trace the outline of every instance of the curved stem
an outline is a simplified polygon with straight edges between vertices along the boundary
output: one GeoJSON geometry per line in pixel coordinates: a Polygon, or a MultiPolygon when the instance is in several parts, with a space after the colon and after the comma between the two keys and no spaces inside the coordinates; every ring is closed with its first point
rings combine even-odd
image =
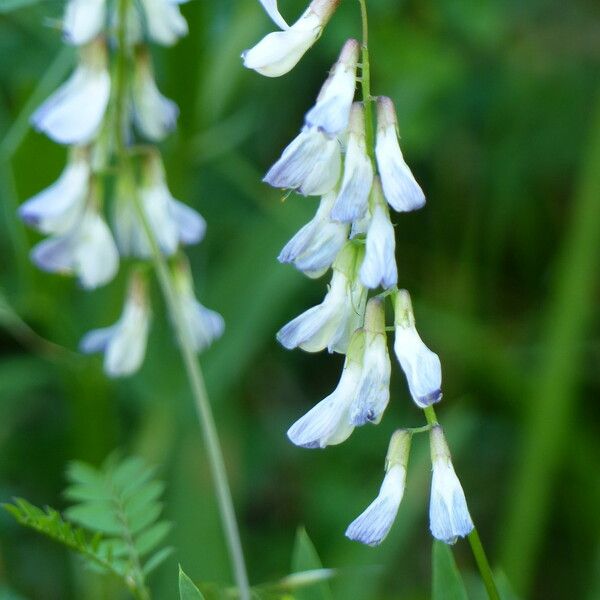
{"type": "Polygon", "coordinates": [[[362,97],[365,114],[365,139],[367,150],[372,161],[373,159],[373,149],[374,137],[373,122],[372,99],[370,87],[370,62],[368,44],[368,20],[366,0],[359,0],[361,14],[362,28],[362,55],[361,60],[362,64],[361,75],[361,83],[362,97]]]}

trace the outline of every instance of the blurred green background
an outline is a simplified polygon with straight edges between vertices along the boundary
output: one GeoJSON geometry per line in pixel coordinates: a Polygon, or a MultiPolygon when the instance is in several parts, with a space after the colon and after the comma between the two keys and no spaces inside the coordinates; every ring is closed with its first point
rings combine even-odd
{"type": "MultiPolygon", "coordinates": [[[[595,0],[504,0],[370,0],[373,93],[392,96],[397,106],[405,156],[429,198],[424,211],[396,216],[400,285],[412,291],[421,335],[441,357],[444,369],[444,399],[437,413],[446,429],[472,512],[493,564],[503,570],[522,599],[600,598],[599,286],[600,237],[600,4],[595,0]]],[[[261,176],[297,131],[344,39],[359,35],[358,2],[344,0],[319,42],[292,73],[273,81],[242,69],[238,55],[270,29],[270,23],[255,0],[196,0],[182,6],[191,33],[173,49],[154,49],[159,87],[182,107],[178,130],[162,145],[172,192],[202,212],[210,225],[205,242],[189,249],[200,299],[226,317],[226,335],[201,358],[223,443],[253,582],[286,574],[296,527],[304,523],[325,565],[343,569],[333,588],[335,598],[363,600],[429,597],[431,543],[427,523],[429,471],[426,436],[414,442],[407,491],[394,528],[381,548],[364,548],[343,538],[344,529],[378,492],[389,435],[397,427],[423,424],[397,367],[392,379],[392,401],[380,426],[358,429],[346,444],[321,452],[297,449],[286,441],[286,427],[334,388],[340,373],[341,357],[284,351],[273,339],[277,328],[322,297],[326,280],[311,281],[275,260],[282,245],[315,212],[316,200],[291,196],[282,204],[280,194],[260,182],[261,176]]],[[[146,364],[134,378],[107,382],[99,360],[74,353],[84,331],[114,322],[120,313],[125,277],[93,293],[83,293],[73,281],[37,272],[26,256],[37,237],[14,218],[17,204],[54,181],[65,163],[65,150],[28,129],[27,116],[66,75],[74,62],[72,51],[63,49],[55,25],[63,4],[49,0],[11,12],[0,13],[0,500],[22,495],[37,504],[63,507],[64,467],[73,458],[98,463],[115,448],[141,455],[156,466],[167,485],[165,512],[175,525],[169,541],[178,549],[152,579],[157,598],[175,598],[177,561],[195,580],[228,581],[229,571],[207,466],[191,399],[156,285],[154,291],[154,319],[146,364]]],[[[108,598],[65,550],[16,525],[5,513],[0,515],[0,598],[108,598]]],[[[457,562],[468,578],[475,579],[475,568],[466,542],[456,545],[457,562]]],[[[291,19],[304,8],[304,0],[279,0],[283,14],[291,19]]],[[[482,597],[475,583],[472,598],[482,597]]]]}

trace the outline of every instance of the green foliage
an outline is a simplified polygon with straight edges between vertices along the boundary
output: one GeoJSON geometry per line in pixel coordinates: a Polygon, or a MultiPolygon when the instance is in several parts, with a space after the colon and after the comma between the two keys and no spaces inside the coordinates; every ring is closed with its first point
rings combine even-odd
{"type": "Polygon", "coordinates": [[[432,548],[432,600],[468,600],[467,593],[459,571],[455,562],[451,548],[447,545],[435,539],[432,548]]]}
{"type": "Polygon", "coordinates": [[[4,13],[8,13],[16,10],[36,4],[43,0],[2,0],[0,3],[0,14],[4,13]]]}
{"type": "MultiPolygon", "coordinates": [[[[322,568],[322,564],[314,545],[304,528],[300,527],[297,531],[295,541],[292,558],[291,569],[292,573],[298,573],[309,571],[318,573],[322,568]]],[[[299,600],[330,600],[332,597],[328,582],[324,581],[306,588],[297,590],[295,596],[299,600]]]]}
{"type": "Polygon", "coordinates": [[[179,570],[179,594],[180,600],[204,600],[204,596],[188,576],[184,572],[180,565],[179,570]]]}

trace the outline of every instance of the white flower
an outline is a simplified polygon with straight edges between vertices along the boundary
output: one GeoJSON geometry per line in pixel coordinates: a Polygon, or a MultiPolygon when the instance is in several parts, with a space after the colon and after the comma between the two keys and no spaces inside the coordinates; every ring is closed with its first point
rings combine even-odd
{"type": "Polygon", "coordinates": [[[101,41],[82,48],[80,62],[70,79],[51,95],[32,115],[31,122],[36,129],[46,134],[57,143],[84,145],[91,141],[97,134],[104,117],[110,94],[110,76],[106,67],[106,48],[101,41]]]}
{"type": "Polygon", "coordinates": [[[292,26],[288,27],[278,11],[275,0],[265,0],[261,2],[273,20],[283,31],[270,33],[252,48],[243,52],[242,57],[245,67],[252,69],[263,75],[270,77],[278,77],[288,72],[297,64],[304,54],[316,41],[320,36],[324,27],[340,0],[313,0],[307,9],[292,26]]]}
{"type": "Polygon", "coordinates": [[[319,277],[329,268],[344,245],[348,235],[348,225],[331,221],[329,214],[335,198],[335,193],[329,193],[322,198],[315,217],[300,229],[281,251],[278,260],[283,263],[291,263],[310,277],[319,277]]]}
{"type": "Polygon", "coordinates": [[[351,423],[356,426],[361,426],[369,422],[379,423],[390,398],[389,388],[390,384],[391,366],[387,346],[387,338],[385,330],[385,314],[383,300],[376,298],[371,298],[367,303],[364,327],[365,335],[365,347],[361,363],[362,369],[361,374],[349,415],[351,423]]]}
{"type": "Polygon", "coordinates": [[[391,440],[386,461],[386,474],[377,497],[360,516],[351,523],[347,529],[345,534],[349,539],[373,546],[379,545],[387,536],[396,517],[405,489],[407,468],[411,439],[411,435],[408,431],[399,430],[394,433],[391,440]]]}
{"type": "Polygon", "coordinates": [[[432,535],[436,538],[448,544],[454,544],[458,538],[466,536],[475,528],[468,510],[463,489],[453,467],[449,451],[441,427],[436,425],[430,432],[431,457],[433,469],[430,504],[430,527],[432,535]]]}
{"type": "Polygon", "coordinates": [[[63,34],[66,41],[75,45],[80,45],[88,43],[101,32],[105,24],[106,8],[106,4],[105,0],[69,0],[66,6],[63,22],[63,34]]]}
{"type": "Polygon", "coordinates": [[[138,193],[142,208],[162,252],[169,257],[174,253],[180,243],[185,245],[197,243],[204,237],[207,223],[199,213],[181,202],[173,198],[166,184],[164,170],[159,158],[153,154],[146,162],[142,184],[138,191],[121,186],[118,191],[115,214],[115,232],[121,254],[148,258],[152,254],[150,244],[134,203],[134,194],[138,193]]]}
{"type": "Polygon", "coordinates": [[[117,248],[108,227],[96,209],[89,207],[85,212],[81,220],[75,223],[71,229],[64,233],[44,240],[32,249],[31,258],[38,267],[45,271],[78,275],[82,287],[92,289],[107,283],[113,278],[118,269],[119,261],[117,248]]]}
{"type": "Polygon", "coordinates": [[[377,131],[375,151],[384,194],[387,201],[396,211],[404,212],[418,209],[425,205],[425,197],[421,189],[404,160],[398,141],[396,113],[391,99],[386,97],[379,97],[377,103],[377,131]]]}
{"type": "Polygon", "coordinates": [[[373,190],[373,198],[374,206],[367,232],[365,257],[360,269],[360,277],[364,286],[373,289],[379,287],[389,288],[397,285],[397,268],[395,256],[395,238],[394,229],[390,220],[388,212],[381,195],[381,188],[377,177],[373,190]]]}
{"type": "Polygon", "coordinates": [[[341,155],[339,141],[334,138],[330,139],[320,131],[314,128],[304,127],[301,132],[284,150],[281,157],[270,169],[262,180],[275,188],[293,189],[303,195],[323,195],[331,191],[338,181],[341,167],[341,155]]]}
{"type": "Polygon", "coordinates": [[[177,290],[177,298],[182,315],[187,326],[186,330],[193,347],[196,352],[204,350],[223,334],[225,326],[223,318],[220,314],[203,306],[196,298],[194,294],[192,278],[188,265],[181,260],[175,267],[174,278],[177,290]]]}
{"type": "Polygon", "coordinates": [[[441,387],[441,364],[438,356],[425,345],[416,331],[410,298],[406,290],[400,290],[397,294],[395,306],[395,336],[394,349],[399,362],[406,376],[410,392],[414,401],[420,408],[424,408],[442,399],[441,387]]]}
{"type": "Polygon", "coordinates": [[[344,163],[344,169],[341,187],[335,203],[331,213],[331,219],[343,222],[352,222],[361,218],[367,211],[369,195],[373,180],[373,169],[371,161],[367,153],[365,139],[365,124],[364,109],[361,103],[354,103],[351,109],[349,122],[347,148],[344,163]]]}
{"type": "Polygon", "coordinates": [[[317,128],[330,136],[341,134],[347,129],[356,83],[356,69],[359,56],[360,46],[356,40],[350,39],[344,45],[337,61],[333,67],[328,78],[320,90],[316,103],[305,116],[305,122],[307,126],[317,128]]]}
{"type": "Polygon", "coordinates": [[[339,383],[335,390],[290,427],[287,433],[288,437],[295,445],[308,448],[324,448],[329,445],[335,445],[341,443],[347,439],[353,431],[354,427],[349,418],[349,411],[354,398],[361,371],[360,358],[364,342],[363,337],[363,332],[357,332],[351,342],[339,383]]]}
{"type": "Polygon", "coordinates": [[[366,290],[361,286],[353,282],[356,265],[357,250],[349,243],[341,252],[333,267],[333,273],[329,290],[322,303],[309,309],[284,326],[277,334],[278,341],[289,350],[298,347],[308,352],[317,352],[327,348],[331,352],[345,352],[351,335],[360,324],[361,307],[366,300],[366,290]]]}
{"type": "Polygon", "coordinates": [[[135,125],[142,135],[153,141],[161,140],[175,127],[179,111],[175,103],[161,94],[157,87],[154,79],[151,64],[146,50],[138,53],[134,75],[133,94],[133,117],[135,125]]]}
{"type": "Polygon", "coordinates": [[[104,371],[111,377],[117,377],[129,375],[137,371],[141,365],[145,355],[150,319],[150,311],[145,280],[138,274],[134,274],[131,281],[123,312],[119,320],[114,325],[88,332],[81,341],[80,348],[82,352],[87,353],[104,352],[104,371]]]}
{"type": "Polygon", "coordinates": [[[19,215],[24,222],[46,234],[52,233],[57,234],[65,232],[73,226],[76,221],[80,219],[85,207],[89,188],[90,168],[86,152],[78,148],[74,148],[71,153],[69,161],[57,181],[22,204],[19,209],[19,215]]]}
{"type": "Polygon", "coordinates": [[[145,15],[145,21],[149,37],[156,43],[167,46],[173,45],[180,38],[184,36],[188,33],[188,26],[186,20],[182,15],[176,2],[169,0],[141,0],[141,4],[145,15]]]}

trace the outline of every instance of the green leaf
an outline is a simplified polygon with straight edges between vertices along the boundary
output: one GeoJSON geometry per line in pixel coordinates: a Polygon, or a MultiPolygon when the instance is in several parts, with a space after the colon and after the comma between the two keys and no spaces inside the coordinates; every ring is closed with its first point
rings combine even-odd
{"type": "Polygon", "coordinates": [[[43,0],[2,0],[0,3],[0,14],[8,13],[34,4],[40,3],[43,0]]]}
{"type": "MultiPolygon", "coordinates": [[[[322,564],[317,552],[305,529],[302,527],[297,531],[292,558],[292,562],[291,569],[293,573],[299,573],[307,571],[322,571],[322,564]]],[[[299,589],[295,592],[295,600],[331,600],[332,596],[330,588],[326,581],[320,581],[317,579],[315,584],[305,588],[299,589]]]]}
{"type": "Polygon", "coordinates": [[[469,600],[459,571],[457,567],[450,546],[434,539],[432,551],[432,568],[433,572],[432,583],[432,600],[469,600]]]}
{"type": "Polygon", "coordinates": [[[179,588],[180,600],[204,600],[204,597],[200,591],[195,585],[192,581],[184,572],[180,565],[179,570],[179,588]]]}

